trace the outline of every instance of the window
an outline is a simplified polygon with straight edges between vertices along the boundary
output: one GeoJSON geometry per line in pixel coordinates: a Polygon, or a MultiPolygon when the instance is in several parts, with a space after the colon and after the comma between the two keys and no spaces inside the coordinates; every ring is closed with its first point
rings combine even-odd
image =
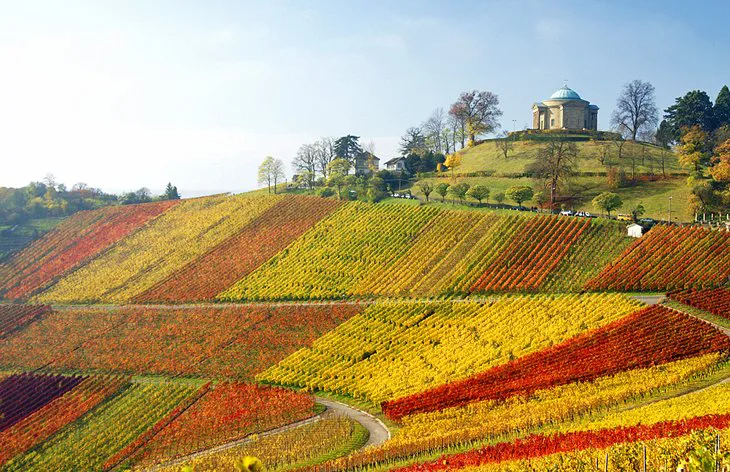
{"type": "Polygon", "coordinates": [[[552,128],[554,126],[555,122],[554,118],[551,118],[550,123],[552,128]]]}

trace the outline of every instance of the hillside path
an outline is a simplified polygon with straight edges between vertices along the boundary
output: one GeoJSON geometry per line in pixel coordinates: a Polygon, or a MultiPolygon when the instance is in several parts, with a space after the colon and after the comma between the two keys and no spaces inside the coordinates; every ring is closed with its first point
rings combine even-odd
{"type": "Polygon", "coordinates": [[[333,414],[347,417],[361,424],[369,433],[369,439],[363,447],[378,446],[391,438],[390,432],[382,421],[368,413],[340,402],[315,396],[315,402],[327,408],[324,412],[306,419],[254,435],[247,436],[241,439],[199,451],[168,461],[153,466],[144,470],[151,472],[180,465],[200,457],[228,450],[252,442],[254,436],[259,438],[269,436],[302,427],[320,421],[326,414],[333,414]]]}
{"type": "Polygon", "coordinates": [[[329,410],[341,415],[346,416],[359,423],[369,431],[369,439],[364,447],[375,446],[380,445],[389,440],[391,436],[390,432],[383,422],[374,416],[364,411],[352,407],[343,403],[332,400],[319,397],[316,397],[316,402],[324,406],[329,410]]]}

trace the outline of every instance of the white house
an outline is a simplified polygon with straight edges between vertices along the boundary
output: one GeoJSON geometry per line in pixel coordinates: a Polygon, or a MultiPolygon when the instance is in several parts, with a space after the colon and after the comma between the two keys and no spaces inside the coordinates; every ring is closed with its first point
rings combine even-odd
{"type": "Polygon", "coordinates": [[[627,226],[627,230],[628,236],[636,238],[640,238],[642,236],[643,232],[643,227],[635,223],[633,223],[627,226]]]}
{"type": "Polygon", "coordinates": [[[396,157],[385,162],[386,169],[390,171],[406,171],[405,162],[405,157],[396,157]]]}

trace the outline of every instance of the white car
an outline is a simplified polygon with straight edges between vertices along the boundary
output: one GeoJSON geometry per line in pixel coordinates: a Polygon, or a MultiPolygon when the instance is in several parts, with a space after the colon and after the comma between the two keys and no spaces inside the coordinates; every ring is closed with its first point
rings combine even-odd
{"type": "Polygon", "coordinates": [[[567,216],[573,216],[573,211],[571,210],[564,210],[560,212],[560,215],[567,216]]]}

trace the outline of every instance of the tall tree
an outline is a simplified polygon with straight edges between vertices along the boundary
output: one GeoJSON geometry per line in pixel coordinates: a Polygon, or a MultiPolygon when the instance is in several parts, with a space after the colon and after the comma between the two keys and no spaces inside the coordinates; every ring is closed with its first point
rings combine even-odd
{"type": "Polygon", "coordinates": [[[407,156],[411,154],[420,155],[424,154],[427,149],[426,144],[426,139],[421,129],[417,127],[409,127],[400,139],[400,150],[401,156],[407,156]]]}
{"type": "Polygon", "coordinates": [[[259,185],[266,185],[269,193],[271,193],[271,186],[273,182],[274,162],[274,158],[268,155],[260,165],[258,169],[258,181],[259,185]]]}
{"type": "Polygon", "coordinates": [[[334,145],[334,151],[337,158],[345,159],[354,164],[356,158],[362,154],[363,150],[359,143],[359,136],[350,135],[346,135],[335,140],[334,145]]]}
{"type": "Polygon", "coordinates": [[[342,189],[346,184],[346,178],[352,165],[347,159],[335,158],[329,165],[328,174],[329,176],[328,181],[328,185],[336,187],[338,192],[338,198],[342,200],[342,189]]]}
{"type": "Polygon", "coordinates": [[[680,143],[677,148],[678,152],[678,160],[681,165],[692,170],[697,174],[700,174],[702,167],[708,163],[710,156],[708,150],[708,135],[699,125],[695,125],[690,128],[682,135],[680,143]]]}
{"type": "Polygon", "coordinates": [[[503,113],[498,107],[499,103],[499,99],[497,95],[489,91],[480,91],[474,90],[462,93],[457,101],[450,107],[449,114],[455,117],[464,125],[469,144],[474,144],[477,137],[491,132],[499,127],[497,120],[503,113]]]}
{"type": "Polygon", "coordinates": [[[579,155],[575,142],[569,141],[560,136],[554,136],[549,139],[546,144],[538,152],[535,161],[528,165],[527,170],[531,173],[538,179],[542,181],[545,189],[550,195],[549,203],[551,208],[554,208],[555,200],[558,193],[567,183],[568,178],[575,174],[579,155]]]}
{"type": "Polygon", "coordinates": [[[639,80],[633,80],[625,85],[617,100],[616,107],[612,115],[611,121],[613,126],[625,128],[630,135],[634,142],[643,129],[656,127],[659,117],[658,110],[655,101],[655,91],[654,87],[650,82],[646,82],[639,80]]]}
{"type": "Polygon", "coordinates": [[[712,167],[710,167],[710,173],[715,181],[723,183],[730,183],[730,139],[728,139],[715,148],[712,160],[712,167]]]}
{"type": "Polygon", "coordinates": [[[314,143],[316,158],[316,164],[317,170],[323,177],[326,181],[328,174],[329,164],[336,158],[335,143],[335,139],[328,137],[323,137],[314,143]]]}
{"type": "Polygon", "coordinates": [[[424,133],[427,147],[435,153],[444,153],[445,143],[444,144],[445,132],[447,128],[446,119],[443,108],[437,108],[423,124],[421,127],[424,133]]]}
{"type": "Polygon", "coordinates": [[[304,144],[298,149],[297,154],[292,163],[296,172],[307,176],[305,183],[310,189],[313,187],[315,175],[317,170],[318,158],[316,144],[304,144]]]}
{"type": "Polygon", "coordinates": [[[690,128],[696,125],[706,132],[710,132],[714,130],[715,126],[713,105],[709,97],[705,91],[695,90],[689,92],[682,97],[677,98],[675,104],[666,109],[664,117],[668,123],[672,130],[674,141],[678,141],[681,137],[683,128],[690,128]]]}
{"type": "Polygon", "coordinates": [[[713,109],[714,118],[716,127],[730,126],[730,90],[726,84],[720,91],[716,99],[713,109]]]}
{"type": "Polygon", "coordinates": [[[285,179],[285,171],[284,173],[285,166],[284,162],[280,159],[274,159],[272,165],[272,175],[274,186],[274,193],[277,194],[277,186],[279,181],[285,179]]]}
{"type": "Polygon", "coordinates": [[[169,181],[162,197],[165,200],[179,200],[180,198],[177,187],[172,185],[169,181]]]}

